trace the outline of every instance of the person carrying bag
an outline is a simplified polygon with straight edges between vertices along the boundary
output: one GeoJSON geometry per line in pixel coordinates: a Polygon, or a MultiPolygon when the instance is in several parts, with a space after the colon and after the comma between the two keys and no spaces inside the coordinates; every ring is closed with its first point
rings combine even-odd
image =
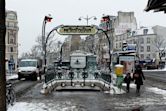
{"type": "Polygon", "coordinates": [[[143,86],[143,78],[145,81],[144,73],[143,75],[142,69],[140,65],[136,66],[136,69],[133,75],[133,79],[135,80],[136,88],[136,93],[140,93],[140,88],[142,84],[143,86]]]}

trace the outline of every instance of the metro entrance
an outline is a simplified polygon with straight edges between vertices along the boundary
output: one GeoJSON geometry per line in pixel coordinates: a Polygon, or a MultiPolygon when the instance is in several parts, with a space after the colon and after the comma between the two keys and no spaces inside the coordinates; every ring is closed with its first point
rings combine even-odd
{"type": "MultiPolygon", "coordinates": [[[[97,69],[96,55],[91,54],[81,51],[75,51],[70,55],[70,59],[69,63],[70,63],[69,69],[65,69],[61,67],[54,67],[49,71],[46,72],[45,77],[45,82],[43,86],[42,92],[45,93],[49,93],[51,90],[56,89],[54,90],[69,89],[84,89],[103,90],[110,90],[111,76],[111,69],[109,73],[110,74],[102,73],[104,72],[100,73],[97,69]],[[73,62],[72,63],[73,60],[77,60],[73,62]],[[78,63],[77,64],[77,65],[74,64],[78,63]],[[81,66],[83,65],[84,67],[81,66]]],[[[109,42],[109,47],[110,45],[110,41],[108,36],[106,32],[98,27],[94,25],[90,26],[69,26],[61,25],[57,27],[56,27],[51,30],[47,36],[45,44],[45,56],[44,54],[45,62],[46,65],[46,56],[47,52],[46,48],[48,39],[51,33],[55,31],[59,34],[62,35],[93,35],[97,33],[98,31],[102,31],[106,36],[107,37],[109,42]]],[[[111,60],[111,54],[110,56],[110,62],[111,60]]],[[[62,60],[59,60],[59,62],[62,62],[62,60]]],[[[59,58],[62,59],[62,57],[59,58]]],[[[58,63],[61,64],[63,63],[58,63]]]]}

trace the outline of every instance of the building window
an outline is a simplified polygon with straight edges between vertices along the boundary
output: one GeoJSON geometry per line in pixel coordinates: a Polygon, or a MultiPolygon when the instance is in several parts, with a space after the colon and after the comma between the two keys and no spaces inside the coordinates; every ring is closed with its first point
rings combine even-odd
{"type": "Polygon", "coordinates": [[[140,54],[140,57],[142,61],[144,58],[144,54],[140,54]]]}
{"type": "Polygon", "coordinates": [[[10,58],[13,59],[13,55],[10,55],[10,58]]]}
{"type": "Polygon", "coordinates": [[[116,37],[115,40],[118,41],[118,37],[116,37]]]}
{"type": "Polygon", "coordinates": [[[10,38],[10,32],[8,32],[8,44],[10,44],[9,40],[10,38]]]}
{"type": "Polygon", "coordinates": [[[147,38],[147,43],[150,43],[150,38],[147,38]]]}
{"type": "Polygon", "coordinates": [[[144,46],[141,46],[140,48],[140,52],[144,52],[144,46]]]}
{"type": "Polygon", "coordinates": [[[144,44],[144,39],[142,37],[140,40],[141,45],[142,44],[144,44]]]}
{"type": "Polygon", "coordinates": [[[144,29],[143,32],[144,36],[145,35],[148,33],[148,29],[144,29]]]}
{"type": "Polygon", "coordinates": [[[10,47],[10,52],[13,52],[13,47],[10,47]]]}
{"type": "Polygon", "coordinates": [[[14,35],[10,35],[9,38],[9,42],[7,43],[12,44],[16,44],[15,35],[14,33],[14,35]]]}
{"type": "Polygon", "coordinates": [[[116,50],[118,47],[118,43],[116,43],[116,50]]]}
{"type": "Polygon", "coordinates": [[[146,58],[149,59],[151,58],[151,55],[149,54],[148,53],[146,58]]]}
{"type": "Polygon", "coordinates": [[[118,42],[119,38],[119,37],[117,36],[116,38],[118,42]]]}
{"type": "Polygon", "coordinates": [[[136,32],[134,31],[132,31],[132,36],[134,36],[136,32]]]}
{"type": "Polygon", "coordinates": [[[15,14],[13,13],[7,13],[7,19],[14,20],[16,20],[17,19],[15,14]]]}
{"type": "Polygon", "coordinates": [[[150,46],[147,46],[147,52],[150,52],[150,46]]]}
{"type": "Polygon", "coordinates": [[[13,44],[14,43],[14,39],[12,38],[10,38],[10,44],[13,44]]]}
{"type": "Polygon", "coordinates": [[[119,44],[118,48],[122,48],[121,45],[122,47],[122,43],[120,41],[119,44]]]}
{"type": "Polygon", "coordinates": [[[14,27],[16,25],[12,22],[9,22],[8,25],[10,27],[14,27]]]}

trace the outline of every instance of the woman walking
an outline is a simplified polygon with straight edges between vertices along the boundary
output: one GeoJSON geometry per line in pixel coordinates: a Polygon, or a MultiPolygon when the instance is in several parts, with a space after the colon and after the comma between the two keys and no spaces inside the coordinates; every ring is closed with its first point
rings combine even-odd
{"type": "Polygon", "coordinates": [[[136,67],[135,71],[133,75],[133,79],[135,80],[136,88],[136,93],[139,93],[140,92],[140,88],[142,84],[143,86],[143,78],[145,81],[144,73],[143,75],[142,69],[140,65],[136,66],[136,67]]]}

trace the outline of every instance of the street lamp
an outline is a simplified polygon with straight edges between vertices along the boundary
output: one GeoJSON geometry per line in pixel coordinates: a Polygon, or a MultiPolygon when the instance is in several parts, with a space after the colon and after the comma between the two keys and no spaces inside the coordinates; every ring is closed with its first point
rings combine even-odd
{"type": "MultiPolygon", "coordinates": [[[[46,61],[47,51],[47,43],[50,36],[55,30],[56,32],[58,28],[62,26],[61,25],[57,27],[55,27],[50,31],[46,37],[43,51],[44,52],[43,56],[44,54],[44,63],[46,67],[47,59],[46,61]]],[[[45,66],[44,68],[44,74],[45,72],[45,66]]]]}
{"type": "Polygon", "coordinates": [[[77,20],[81,21],[82,19],[86,20],[88,26],[88,21],[93,18],[95,20],[96,20],[98,19],[94,16],[88,17],[88,14],[87,17],[79,17],[79,19],[77,20]]]}
{"type": "MultiPolygon", "coordinates": [[[[52,18],[50,14],[49,15],[44,17],[42,28],[42,48],[43,52],[42,50],[42,55],[44,55],[44,52],[46,47],[45,33],[45,31],[46,23],[49,22],[51,22],[52,18]]],[[[44,60],[42,61],[46,62],[45,58],[46,60],[45,55],[43,58],[44,60]]],[[[44,68],[44,74],[45,72],[45,66],[44,68]]],[[[46,52],[45,51],[45,53],[46,53],[46,52]]],[[[45,64],[46,66],[46,63],[45,64]]]]}
{"type": "Polygon", "coordinates": [[[111,63],[111,56],[112,58],[111,51],[111,43],[113,43],[110,39],[107,33],[109,31],[111,31],[112,35],[113,38],[113,34],[114,30],[113,28],[110,28],[110,17],[108,16],[103,16],[102,19],[106,24],[106,29],[102,29],[102,28],[98,30],[101,30],[105,35],[108,41],[109,48],[108,46],[109,50],[109,69],[111,73],[111,65],[110,67],[111,63]]]}

